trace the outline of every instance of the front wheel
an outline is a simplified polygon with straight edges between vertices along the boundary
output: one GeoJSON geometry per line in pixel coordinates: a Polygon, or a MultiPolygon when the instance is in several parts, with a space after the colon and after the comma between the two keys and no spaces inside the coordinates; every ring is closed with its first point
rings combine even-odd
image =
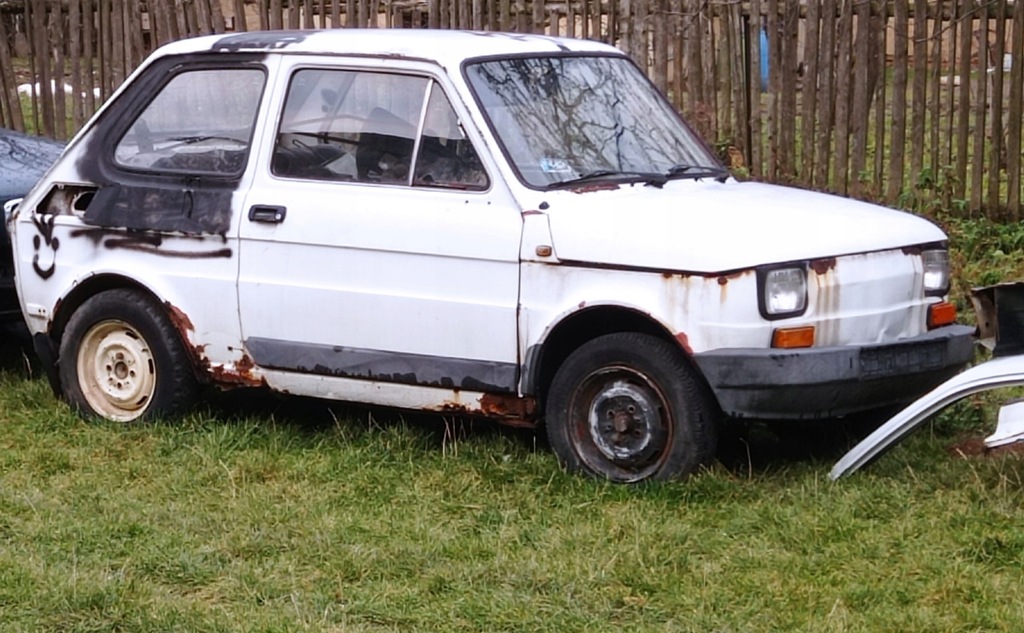
{"type": "Polygon", "coordinates": [[[59,370],[63,395],[69,403],[83,414],[123,422],[159,416],[170,416],[183,412],[193,404],[198,389],[194,372],[177,333],[161,307],[147,295],[131,289],[116,289],[99,293],[85,301],[71,317],[60,341],[59,370]]]}
{"type": "Polygon", "coordinates": [[[665,341],[649,335],[637,333],[618,333],[599,337],[584,344],[570,355],[556,373],[549,390],[545,412],[547,433],[552,448],[566,470],[623,483],[679,478],[690,474],[709,463],[714,455],[717,436],[717,409],[703,384],[677,348],[665,341]]]}

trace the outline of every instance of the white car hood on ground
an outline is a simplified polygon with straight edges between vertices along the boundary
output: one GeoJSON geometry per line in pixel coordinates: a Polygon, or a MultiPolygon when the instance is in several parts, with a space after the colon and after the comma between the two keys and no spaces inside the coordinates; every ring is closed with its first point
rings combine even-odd
{"type": "Polygon", "coordinates": [[[928,221],[910,214],[841,197],[768,184],[705,179],[671,181],[661,189],[641,183],[588,192],[557,191],[548,193],[550,223],[556,256],[562,260],[692,272],[721,272],[744,269],[757,265],[831,257],[944,241],[945,233],[928,221]]]}

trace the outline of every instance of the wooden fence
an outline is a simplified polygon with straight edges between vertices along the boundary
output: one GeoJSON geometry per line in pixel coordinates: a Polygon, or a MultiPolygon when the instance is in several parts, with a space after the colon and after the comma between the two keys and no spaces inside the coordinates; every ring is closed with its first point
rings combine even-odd
{"type": "Polygon", "coordinates": [[[0,0],[0,112],[4,125],[64,138],[77,129],[144,57],[159,44],[183,37],[234,30],[352,27],[417,28],[465,28],[553,34],[607,41],[629,53],[733,168],[759,179],[791,183],[905,206],[1018,220],[1022,212],[1022,120],[1024,116],[1024,0],[222,0],[0,0]]]}

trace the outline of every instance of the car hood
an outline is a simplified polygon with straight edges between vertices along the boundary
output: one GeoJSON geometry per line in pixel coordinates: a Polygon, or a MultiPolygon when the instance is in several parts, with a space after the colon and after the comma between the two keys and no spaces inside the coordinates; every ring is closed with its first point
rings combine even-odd
{"type": "Polygon", "coordinates": [[[0,202],[25,195],[47,169],[52,165],[64,148],[64,143],[41,137],[35,137],[0,128],[0,202]]]}
{"type": "Polygon", "coordinates": [[[911,214],[832,195],[767,184],[729,180],[724,183],[709,179],[671,181],[661,189],[641,183],[621,185],[614,189],[592,187],[585,192],[555,191],[546,193],[549,219],[556,254],[559,260],[675,271],[710,273],[740,270],[763,264],[807,260],[883,250],[947,240],[945,234],[932,223],[911,214]]]}

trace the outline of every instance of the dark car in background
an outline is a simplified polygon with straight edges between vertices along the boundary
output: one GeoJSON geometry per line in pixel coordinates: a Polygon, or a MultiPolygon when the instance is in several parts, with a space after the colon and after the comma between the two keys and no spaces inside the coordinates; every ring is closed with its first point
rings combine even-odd
{"type": "MultiPolygon", "coordinates": [[[[9,201],[24,196],[49,167],[53,164],[64,148],[64,143],[47,138],[27,135],[0,127],[0,207],[9,201]]],[[[13,281],[14,273],[10,241],[8,237],[6,221],[0,225],[0,296],[0,326],[21,322],[22,316],[13,281]]]]}

